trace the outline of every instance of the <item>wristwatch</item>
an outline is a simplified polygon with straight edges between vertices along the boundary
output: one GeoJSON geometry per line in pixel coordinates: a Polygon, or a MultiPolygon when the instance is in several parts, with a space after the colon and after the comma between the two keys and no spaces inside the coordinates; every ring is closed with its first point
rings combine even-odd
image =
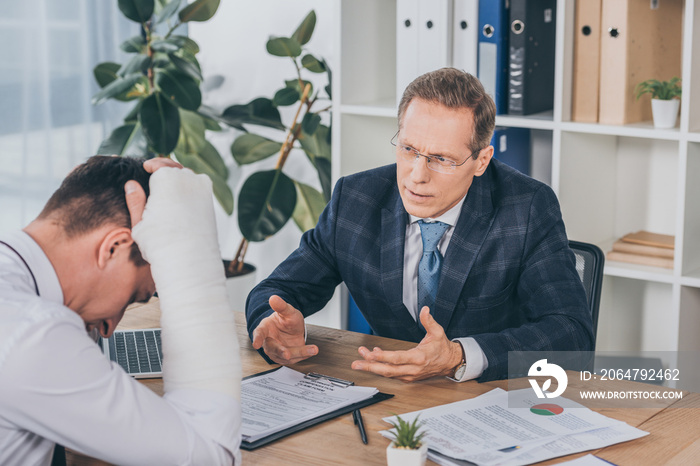
{"type": "Polygon", "coordinates": [[[463,347],[460,342],[460,346],[462,351],[462,357],[461,361],[455,368],[452,376],[448,376],[449,379],[460,382],[465,373],[467,368],[464,351],[464,347],[463,347]]]}

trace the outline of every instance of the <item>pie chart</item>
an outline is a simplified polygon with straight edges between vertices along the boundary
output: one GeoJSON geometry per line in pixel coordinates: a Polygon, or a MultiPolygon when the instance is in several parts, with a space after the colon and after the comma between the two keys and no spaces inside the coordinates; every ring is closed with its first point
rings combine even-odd
{"type": "Polygon", "coordinates": [[[533,413],[538,415],[549,416],[561,414],[565,410],[561,406],[554,404],[538,404],[531,407],[530,410],[533,413]]]}

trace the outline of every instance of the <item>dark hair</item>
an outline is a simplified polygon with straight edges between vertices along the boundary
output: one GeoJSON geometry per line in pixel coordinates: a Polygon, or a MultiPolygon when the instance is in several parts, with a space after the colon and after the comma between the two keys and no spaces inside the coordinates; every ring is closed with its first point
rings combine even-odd
{"type": "Polygon", "coordinates": [[[480,81],[474,76],[466,72],[453,68],[443,68],[421,75],[409,84],[404,92],[399,105],[398,112],[399,128],[401,125],[403,116],[409,104],[415,97],[430,102],[438,103],[448,108],[454,109],[467,108],[473,111],[474,128],[469,145],[471,152],[476,152],[488,146],[492,137],[495,125],[496,108],[493,99],[486,92],[480,81]]]}
{"type": "MultiPolygon", "coordinates": [[[[148,196],[150,175],[143,167],[143,160],[125,157],[93,156],[70,172],[56,192],[52,195],[39,216],[40,219],[55,217],[69,238],[88,233],[107,224],[131,228],[131,220],[126,202],[124,186],[129,179],[139,182],[148,196]]],[[[136,244],[133,243],[130,258],[138,266],[145,264],[136,244]]]]}

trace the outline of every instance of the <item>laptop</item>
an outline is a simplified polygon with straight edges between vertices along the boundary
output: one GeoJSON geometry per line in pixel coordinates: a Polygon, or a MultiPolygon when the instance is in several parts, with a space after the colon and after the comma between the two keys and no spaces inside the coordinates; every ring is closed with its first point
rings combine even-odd
{"type": "Polygon", "coordinates": [[[130,375],[136,378],[157,378],[162,377],[162,363],[161,328],[153,329],[127,330],[116,330],[109,339],[101,338],[100,343],[104,354],[112,361],[116,362],[130,375]]]}

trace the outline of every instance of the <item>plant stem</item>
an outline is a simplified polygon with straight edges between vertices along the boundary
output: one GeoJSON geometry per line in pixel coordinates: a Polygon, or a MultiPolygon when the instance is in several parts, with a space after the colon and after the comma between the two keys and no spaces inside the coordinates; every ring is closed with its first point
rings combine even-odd
{"type": "MultiPolygon", "coordinates": [[[[281,170],[285,163],[301,131],[301,125],[297,123],[301,111],[308,98],[311,87],[308,83],[304,89],[300,103],[291,126],[288,131],[284,143],[281,148],[275,170],[281,170]]],[[[241,241],[235,256],[230,263],[228,267],[228,273],[233,276],[236,272],[240,272],[243,268],[245,255],[247,251],[248,242],[245,236],[241,241]]]]}
{"type": "Polygon", "coordinates": [[[300,103],[283,145],[280,150],[280,154],[274,170],[281,170],[284,165],[293,146],[295,141],[297,140],[301,129],[300,125],[297,125],[298,118],[304,105],[307,101],[311,86],[307,84],[304,89],[300,103]]]}

